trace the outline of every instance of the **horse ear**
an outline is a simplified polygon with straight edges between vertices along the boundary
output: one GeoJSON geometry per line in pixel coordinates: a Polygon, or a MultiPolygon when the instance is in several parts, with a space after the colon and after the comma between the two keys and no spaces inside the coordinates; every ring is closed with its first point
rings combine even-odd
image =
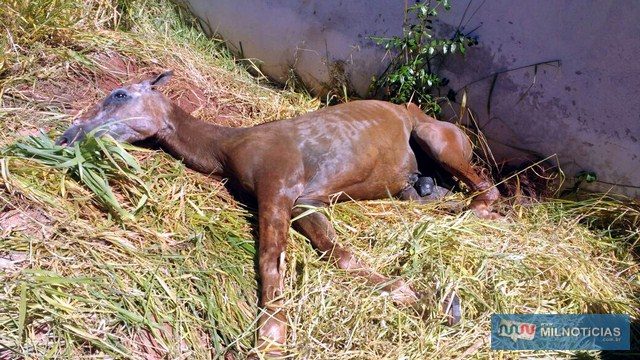
{"type": "Polygon", "coordinates": [[[170,80],[173,75],[173,70],[169,70],[160,74],[156,77],[148,80],[145,80],[142,84],[146,86],[151,88],[152,87],[164,85],[170,80]]]}
{"type": "Polygon", "coordinates": [[[159,75],[153,80],[150,83],[151,86],[160,86],[165,84],[170,80],[173,75],[173,70],[169,70],[159,75]]]}

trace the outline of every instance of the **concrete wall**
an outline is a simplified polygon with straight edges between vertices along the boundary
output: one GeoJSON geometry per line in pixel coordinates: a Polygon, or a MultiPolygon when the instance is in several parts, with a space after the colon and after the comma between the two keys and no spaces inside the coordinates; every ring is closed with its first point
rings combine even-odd
{"type": "MultiPolygon", "coordinates": [[[[497,157],[517,162],[534,153],[544,156],[558,154],[563,169],[569,178],[581,170],[595,171],[602,182],[590,185],[592,189],[612,191],[640,197],[640,52],[640,1],[588,1],[489,0],[485,1],[453,0],[453,9],[440,17],[439,32],[453,31],[461,22],[467,31],[475,28],[480,44],[462,57],[448,59],[442,70],[453,89],[467,88],[471,108],[475,111],[497,157]],[[519,68],[498,75],[491,97],[491,113],[486,112],[493,73],[519,68]],[[561,60],[559,66],[526,66],[548,60],[561,60]]],[[[392,35],[400,32],[406,1],[394,0],[327,0],[323,1],[265,0],[189,0],[191,8],[207,25],[211,33],[218,33],[243,57],[259,59],[264,73],[283,83],[289,78],[291,69],[315,92],[322,93],[345,80],[353,91],[365,94],[372,75],[382,72],[386,65],[383,51],[369,40],[370,35],[392,35]]]]}

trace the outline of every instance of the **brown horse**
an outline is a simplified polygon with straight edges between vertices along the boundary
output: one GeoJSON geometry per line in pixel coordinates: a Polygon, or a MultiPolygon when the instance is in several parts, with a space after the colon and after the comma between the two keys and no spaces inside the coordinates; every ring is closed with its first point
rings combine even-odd
{"type": "MultiPolygon", "coordinates": [[[[326,206],[331,198],[363,200],[396,197],[407,200],[424,201],[413,185],[418,179],[418,167],[416,157],[410,146],[410,139],[414,139],[429,156],[476,193],[469,207],[478,217],[497,218],[490,205],[500,196],[492,183],[480,177],[471,166],[472,147],[467,137],[456,126],[427,116],[415,105],[397,105],[380,101],[355,101],[322,109],[294,118],[246,128],[229,128],[197,120],[177,106],[154,88],[167,82],[173,73],[166,72],[153,79],[114,90],[98,107],[97,115],[85,122],[71,127],[58,139],[58,144],[71,144],[95,128],[99,128],[97,134],[107,133],[118,141],[131,142],[153,139],[164,149],[193,169],[217,178],[228,178],[231,187],[251,195],[257,201],[259,218],[259,249],[258,262],[261,290],[257,348],[261,353],[278,354],[286,340],[286,318],[282,308],[286,245],[291,219],[298,217],[293,224],[321,254],[341,268],[363,277],[370,283],[381,285],[398,304],[414,304],[420,296],[403,280],[392,281],[372,270],[348,250],[335,243],[336,234],[330,222],[319,211],[300,218],[305,208],[296,205],[326,206]]],[[[454,305],[446,308],[451,322],[459,321],[459,300],[453,295],[448,298],[454,305]]]]}

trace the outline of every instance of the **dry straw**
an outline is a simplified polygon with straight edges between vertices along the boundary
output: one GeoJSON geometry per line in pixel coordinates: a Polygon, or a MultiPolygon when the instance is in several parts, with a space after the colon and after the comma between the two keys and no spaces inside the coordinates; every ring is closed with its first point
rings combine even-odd
{"type": "MultiPolygon", "coordinates": [[[[164,153],[128,147],[135,161],[106,139],[80,145],[84,162],[71,161],[77,153],[59,150],[36,132],[42,128],[54,135],[87,112],[96,101],[121,82],[167,68],[175,69],[178,79],[166,91],[202,119],[240,127],[290,116],[317,108],[319,103],[304,93],[277,90],[247,74],[221,46],[219,41],[207,39],[182,9],[166,1],[2,1],[0,11],[3,32],[0,65],[0,130],[5,148],[0,163],[0,358],[135,358],[208,359],[235,353],[241,359],[252,347],[256,314],[255,237],[251,230],[256,214],[233,201],[221,184],[189,170],[164,153]],[[110,185],[83,180],[78,171],[87,165],[110,185]]],[[[382,273],[404,276],[420,291],[455,289],[464,301],[464,321],[447,328],[434,310],[424,321],[414,311],[396,306],[384,294],[320,260],[305,239],[291,231],[285,294],[291,328],[288,342],[292,356],[313,359],[378,359],[572,357],[567,352],[520,353],[492,352],[489,347],[489,316],[497,312],[538,313],[626,313],[638,318],[638,274],[634,252],[638,239],[639,204],[610,197],[593,197],[583,200],[553,200],[513,206],[505,221],[480,221],[468,213],[448,214],[443,204],[419,205],[390,200],[339,204],[327,210],[342,242],[382,273]]]]}

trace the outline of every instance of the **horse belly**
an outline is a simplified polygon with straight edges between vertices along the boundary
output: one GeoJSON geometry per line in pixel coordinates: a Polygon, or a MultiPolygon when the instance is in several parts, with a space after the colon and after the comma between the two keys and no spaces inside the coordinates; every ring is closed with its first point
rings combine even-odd
{"type": "Polygon", "coordinates": [[[313,167],[312,173],[306,186],[304,196],[318,200],[326,201],[337,194],[339,200],[366,200],[387,198],[397,194],[409,185],[409,176],[417,171],[417,165],[414,154],[408,144],[399,143],[392,147],[368,147],[359,152],[355,148],[353,152],[336,154],[328,153],[325,160],[313,167]]]}
{"type": "Polygon", "coordinates": [[[352,103],[324,111],[313,121],[302,119],[296,122],[295,131],[299,151],[302,156],[307,180],[303,196],[325,201],[334,194],[343,193],[343,198],[364,199],[378,199],[395,195],[407,186],[410,175],[417,171],[415,156],[409,145],[411,127],[396,109],[374,103],[352,103]]]}

